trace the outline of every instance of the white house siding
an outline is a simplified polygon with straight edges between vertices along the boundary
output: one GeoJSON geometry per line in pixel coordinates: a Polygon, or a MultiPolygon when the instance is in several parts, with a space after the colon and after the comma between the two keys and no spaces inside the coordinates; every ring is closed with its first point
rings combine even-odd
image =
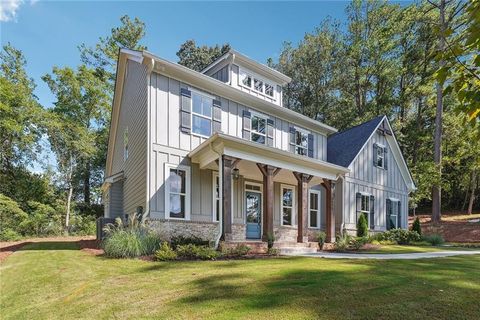
{"type": "MultiPolygon", "coordinates": [[[[137,207],[142,206],[145,210],[146,202],[146,184],[147,136],[147,124],[145,120],[147,117],[147,75],[145,67],[141,64],[129,60],[127,63],[126,74],[124,85],[113,153],[112,170],[112,175],[123,171],[126,179],[123,184],[123,214],[131,214],[135,212],[137,207]],[[124,132],[128,126],[128,139],[129,155],[128,159],[124,162],[124,132]]],[[[110,199],[110,204],[114,199],[110,199]]]]}
{"type": "Polygon", "coordinates": [[[401,227],[405,228],[407,226],[408,214],[408,190],[385,136],[375,133],[371,138],[349,167],[351,172],[346,174],[345,181],[340,186],[342,187],[344,199],[343,204],[345,220],[345,229],[356,229],[356,192],[363,192],[371,194],[375,197],[375,230],[386,230],[386,198],[395,198],[401,200],[401,214],[402,216],[401,227]],[[388,169],[386,170],[373,166],[373,146],[376,142],[388,148],[388,169]]]}
{"type": "MultiPolygon", "coordinates": [[[[151,217],[160,219],[165,217],[164,210],[164,167],[165,163],[186,165],[190,166],[189,160],[187,156],[188,152],[196,148],[207,139],[191,134],[187,134],[180,131],[180,88],[191,88],[189,85],[157,73],[153,72],[150,79],[150,101],[151,105],[150,112],[151,126],[150,133],[151,139],[149,185],[149,206],[151,217]]],[[[205,173],[194,166],[191,166],[191,185],[192,189],[191,204],[192,220],[204,221],[213,219],[212,204],[212,182],[211,171],[205,169],[205,173]],[[202,189],[202,194],[199,198],[198,188],[202,189]]],[[[243,110],[250,110],[255,111],[255,109],[218,96],[213,93],[208,93],[221,101],[222,107],[222,131],[230,135],[242,138],[243,120],[243,110]]],[[[289,127],[295,125],[279,118],[271,117],[275,121],[274,146],[285,151],[289,151],[289,127]]],[[[320,133],[312,132],[314,136],[314,156],[326,161],[326,136],[320,133]]],[[[235,206],[233,223],[243,223],[244,219],[242,211],[243,200],[238,196],[233,201],[235,206]]],[[[234,190],[235,194],[243,190],[243,186],[239,180],[234,183],[234,190]]]]}

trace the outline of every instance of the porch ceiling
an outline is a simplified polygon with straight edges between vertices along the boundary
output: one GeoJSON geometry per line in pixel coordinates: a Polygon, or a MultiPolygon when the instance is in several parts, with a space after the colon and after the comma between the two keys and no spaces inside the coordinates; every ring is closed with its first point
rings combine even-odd
{"type": "MultiPolygon", "coordinates": [[[[188,154],[193,163],[198,163],[201,169],[216,167],[215,161],[221,155],[225,155],[252,162],[265,164],[292,171],[300,172],[318,177],[332,180],[336,180],[338,176],[347,173],[349,169],[320,160],[298,155],[279,149],[262,145],[249,141],[220,133],[216,133],[188,154]]],[[[286,175],[285,179],[291,180],[286,175]]],[[[248,172],[249,175],[254,172],[248,172]]],[[[254,174],[257,175],[257,170],[254,174]]]]}

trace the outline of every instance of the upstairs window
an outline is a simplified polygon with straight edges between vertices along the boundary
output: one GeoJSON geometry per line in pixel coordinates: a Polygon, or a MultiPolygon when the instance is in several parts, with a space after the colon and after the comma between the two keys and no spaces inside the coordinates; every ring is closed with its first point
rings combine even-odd
{"type": "Polygon", "coordinates": [[[295,153],[301,155],[307,155],[308,147],[308,133],[301,131],[297,129],[295,133],[295,142],[294,140],[295,148],[295,153]]]}
{"type": "Polygon", "coordinates": [[[252,114],[251,119],[251,141],[257,142],[258,143],[265,144],[266,140],[266,135],[267,119],[257,114],[252,114]]]}
{"type": "Polygon", "coordinates": [[[241,86],[246,87],[260,93],[273,98],[274,96],[274,86],[266,81],[260,77],[252,75],[242,70],[240,72],[239,83],[241,86]]]}
{"type": "Polygon", "coordinates": [[[192,92],[192,133],[207,137],[211,136],[212,128],[212,111],[213,99],[209,97],[200,94],[196,92],[192,92]]]}
{"type": "Polygon", "coordinates": [[[250,75],[244,74],[241,76],[243,77],[242,82],[243,85],[249,88],[251,88],[252,82],[252,77],[250,75]]]}
{"type": "Polygon", "coordinates": [[[255,78],[254,81],[254,89],[259,92],[262,92],[263,94],[263,81],[259,80],[255,78]]]}
{"type": "Polygon", "coordinates": [[[379,167],[377,168],[387,169],[387,148],[382,145],[376,144],[374,144],[373,149],[373,155],[374,161],[373,159],[374,166],[379,167]]]}
{"type": "Polygon", "coordinates": [[[265,94],[271,97],[275,96],[274,95],[274,90],[273,86],[267,83],[265,85],[265,94]]]}

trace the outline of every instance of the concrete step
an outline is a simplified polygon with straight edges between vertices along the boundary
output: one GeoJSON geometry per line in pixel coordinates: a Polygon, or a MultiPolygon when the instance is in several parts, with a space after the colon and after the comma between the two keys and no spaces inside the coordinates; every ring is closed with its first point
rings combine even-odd
{"type": "Polygon", "coordinates": [[[280,250],[280,254],[285,255],[303,254],[308,253],[313,253],[317,252],[317,248],[309,247],[280,247],[279,250],[280,250]]]}
{"type": "Polygon", "coordinates": [[[316,242],[306,242],[302,243],[294,242],[275,242],[274,245],[275,248],[289,247],[308,248],[318,248],[318,243],[316,242]]]}

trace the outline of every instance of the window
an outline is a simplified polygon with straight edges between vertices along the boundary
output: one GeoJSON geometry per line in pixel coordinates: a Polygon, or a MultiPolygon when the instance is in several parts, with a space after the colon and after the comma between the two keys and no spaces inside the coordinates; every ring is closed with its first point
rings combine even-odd
{"type": "Polygon", "coordinates": [[[274,90],[273,86],[267,83],[265,83],[265,94],[271,97],[275,96],[274,95],[274,90]]]}
{"type": "Polygon", "coordinates": [[[213,175],[213,215],[213,220],[216,221],[220,221],[219,217],[220,213],[220,205],[219,180],[219,176],[217,172],[214,172],[213,175]]]}
{"type": "Polygon", "coordinates": [[[295,209],[294,211],[295,201],[295,191],[294,187],[290,186],[283,186],[282,184],[281,190],[282,190],[281,194],[282,194],[281,204],[282,214],[282,225],[287,225],[291,226],[293,225],[294,215],[295,209]]]}
{"type": "Polygon", "coordinates": [[[242,82],[243,85],[249,88],[251,88],[252,82],[252,77],[250,75],[244,74],[241,76],[243,77],[242,82]]]}
{"type": "Polygon", "coordinates": [[[189,201],[190,193],[190,169],[187,167],[180,167],[173,165],[165,164],[165,214],[166,218],[181,219],[190,219],[190,199],[189,201]]]}
{"type": "Polygon", "coordinates": [[[387,169],[387,158],[386,160],[387,152],[387,148],[382,145],[376,144],[374,144],[374,165],[379,168],[387,169]]]}
{"type": "Polygon", "coordinates": [[[296,129],[295,133],[294,146],[295,153],[301,155],[305,155],[305,157],[308,153],[308,133],[302,130],[296,129]]]}
{"type": "Polygon", "coordinates": [[[399,213],[400,201],[397,199],[390,198],[392,199],[387,199],[387,206],[386,204],[387,210],[387,230],[398,228],[399,228],[398,220],[400,212],[399,213]]]}
{"type": "Polygon", "coordinates": [[[266,118],[261,116],[257,114],[252,114],[251,121],[251,141],[257,142],[258,143],[265,144],[266,142],[266,130],[267,122],[266,118]]]}
{"type": "Polygon", "coordinates": [[[207,137],[211,136],[212,128],[212,109],[213,99],[209,97],[200,94],[196,92],[192,92],[192,133],[207,137]]]}
{"type": "Polygon", "coordinates": [[[259,92],[262,92],[263,94],[263,81],[259,80],[255,78],[254,79],[254,89],[259,92]]]}
{"type": "Polygon", "coordinates": [[[360,193],[357,193],[357,198],[356,196],[357,202],[356,206],[357,208],[357,221],[360,216],[360,214],[363,214],[367,220],[369,228],[370,229],[374,229],[374,198],[372,195],[360,193]]]}
{"type": "Polygon", "coordinates": [[[319,228],[320,226],[320,191],[314,190],[310,190],[309,197],[309,224],[310,228],[319,228]]]}
{"type": "Polygon", "coordinates": [[[124,133],[124,160],[125,162],[128,158],[129,153],[128,152],[128,127],[126,127],[124,133]]]}

